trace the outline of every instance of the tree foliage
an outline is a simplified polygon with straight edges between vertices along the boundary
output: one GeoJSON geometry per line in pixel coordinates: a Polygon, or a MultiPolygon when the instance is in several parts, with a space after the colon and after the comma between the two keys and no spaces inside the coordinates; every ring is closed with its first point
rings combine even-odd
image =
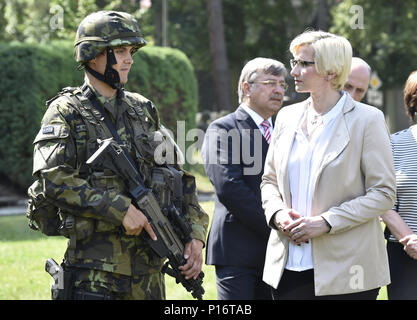
{"type": "MultiPolygon", "coordinates": [[[[345,36],[351,41],[355,54],[367,60],[378,73],[387,87],[403,83],[411,70],[415,69],[415,62],[417,47],[415,33],[417,10],[417,2],[413,0],[405,0],[393,2],[374,0],[259,0],[222,0],[227,50],[231,79],[231,94],[236,100],[236,92],[239,73],[245,62],[257,56],[276,58],[286,64],[290,56],[288,49],[291,39],[308,28],[316,28],[320,25],[329,25],[331,31],[345,36]],[[350,26],[353,14],[350,10],[355,5],[362,7],[364,14],[364,29],[355,29],[350,26]]],[[[110,9],[128,11],[137,18],[145,38],[151,44],[161,44],[160,31],[162,0],[153,0],[151,8],[147,11],[141,10],[139,0],[3,0],[0,4],[0,41],[48,42],[53,39],[66,39],[73,40],[78,24],[88,13],[98,10],[110,9]],[[51,20],[57,13],[49,11],[57,4],[63,9],[63,29],[54,29],[50,27],[51,20]]],[[[212,63],[210,53],[208,25],[208,14],[205,0],[168,0],[168,45],[181,50],[189,57],[198,78],[200,98],[199,105],[201,109],[211,109],[215,95],[213,82],[217,75],[212,70],[212,63]]]]}
{"type": "Polygon", "coordinates": [[[77,29],[82,19],[90,13],[100,10],[115,10],[128,12],[138,19],[141,19],[142,13],[138,1],[104,0],[53,0],[49,1],[39,0],[6,0],[0,4],[0,40],[6,41],[33,42],[46,42],[50,40],[59,39],[73,40],[77,29]],[[56,25],[57,22],[62,22],[62,25],[56,25]]]}
{"type": "Polygon", "coordinates": [[[402,86],[411,71],[417,69],[417,43],[416,32],[417,2],[413,0],[407,0],[391,2],[387,6],[386,2],[375,0],[348,0],[341,3],[332,10],[333,25],[330,31],[343,35],[350,40],[355,54],[367,61],[383,80],[384,87],[395,87],[402,86]],[[355,15],[351,9],[353,5],[360,6],[363,10],[363,28],[355,28],[355,15]]]}
{"type": "MultiPolygon", "coordinates": [[[[232,95],[234,99],[232,108],[237,104],[237,83],[240,72],[245,62],[258,56],[274,58],[286,63],[290,57],[288,47],[292,37],[306,29],[314,19],[314,1],[302,0],[297,1],[277,0],[254,1],[250,0],[223,0],[223,10],[225,29],[225,35],[231,79],[232,95]]],[[[210,54],[208,23],[208,14],[205,1],[197,0],[169,0],[169,45],[181,49],[190,59],[196,71],[199,80],[200,108],[209,109],[215,104],[213,100],[214,90],[210,85],[217,75],[211,71],[212,65],[210,54]]],[[[148,15],[159,15],[158,7],[153,10],[149,10],[148,15]]]]}

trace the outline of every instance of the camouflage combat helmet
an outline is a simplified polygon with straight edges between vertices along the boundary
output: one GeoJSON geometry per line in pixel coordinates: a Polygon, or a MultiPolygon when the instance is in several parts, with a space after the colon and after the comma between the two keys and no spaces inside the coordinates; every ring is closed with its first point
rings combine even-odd
{"type": "Polygon", "coordinates": [[[85,63],[94,58],[107,47],[113,47],[123,45],[133,45],[138,49],[147,43],[143,38],[136,20],[129,14],[124,12],[108,11],[100,11],[88,15],[80,24],[77,31],[75,39],[75,50],[74,54],[77,62],[85,63]]]}
{"type": "Polygon", "coordinates": [[[129,45],[134,47],[134,51],[147,44],[143,38],[136,20],[129,14],[124,12],[108,11],[100,11],[88,15],[80,24],[77,31],[74,44],[75,48],[74,54],[77,62],[80,62],[89,73],[98,79],[106,83],[114,89],[121,89],[120,78],[118,72],[111,65],[118,64],[112,48],[123,45],[129,45]],[[105,49],[107,53],[107,62],[104,75],[92,69],[87,62],[93,59],[105,49]]]}

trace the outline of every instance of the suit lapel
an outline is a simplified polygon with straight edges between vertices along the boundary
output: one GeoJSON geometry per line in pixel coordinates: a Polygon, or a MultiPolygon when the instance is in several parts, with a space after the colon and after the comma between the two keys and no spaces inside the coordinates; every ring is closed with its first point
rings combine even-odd
{"type": "Polygon", "coordinates": [[[262,138],[262,155],[263,163],[265,159],[269,145],[263,135],[259,128],[254,121],[250,115],[249,115],[240,105],[236,111],[235,112],[237,122],[238,121],[239,125],[239,129],[245,129],[250,130],[251,143],[253,143],[253,135],[256,129],[261,134],[262,138]]]}
{"type": "Polygon", "coordinates": [[[257,125],[256,124],[250,116],[243,108],[242,106],[239,106],[237,110],[235,111],[236,119],[239,122],[243,129],[258,129],[257,125]]]}

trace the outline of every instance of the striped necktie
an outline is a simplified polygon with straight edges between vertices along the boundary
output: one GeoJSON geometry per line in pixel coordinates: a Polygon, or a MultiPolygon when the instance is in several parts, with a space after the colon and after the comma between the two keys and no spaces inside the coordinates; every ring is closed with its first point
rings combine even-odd
{"type": "Polygon", "coordinates": [[[262,128],[263,126],[264,132],[264,136],[266,140],[268,143],[268,144],[270,143],[271,133],[270,129],[270,125],[269,121],[265,120],[261,123],[262,128]]]}

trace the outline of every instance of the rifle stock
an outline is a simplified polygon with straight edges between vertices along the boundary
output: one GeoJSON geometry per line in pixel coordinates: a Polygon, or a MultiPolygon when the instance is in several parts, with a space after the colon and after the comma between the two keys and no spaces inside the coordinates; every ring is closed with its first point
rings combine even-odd
{"type": "Polygon", "coordinates": [[[95,166],[99,163],[111,170],[116,174],[123,179],[132,198],[136,203],[138,207],[145,215],[153,227],[154,231],[157,236],[158,240],[154,241],[147,235],[143,234],[147,242],[156,253],[162,258],[168,259],[161,271],[168,274],[176,279],[176,283],[181,283],[187,291],[191,292],[193,297],[201,300],[204,293],[202,285],[204,273],[200,272],[199,276],[195,279],[186,279],[181,273],[179,267],[185,264],[184,253],[185,243],[183,239],[191,239],[190,234],[177,235],[176,230],[191,230],[191,228],[184,228],[184,221],[178,222],[180,218],[175,210],[163,210],[168,214],[178,215],[171,221],[180,224],[174,227],[172,223],[162,211],[151,189],[145,187],[143,180],[141,175],[129,159],[120,145],[112,139],[107,139],[100,142],[100,147],[87,161],[88,165],[95,166]]]}

